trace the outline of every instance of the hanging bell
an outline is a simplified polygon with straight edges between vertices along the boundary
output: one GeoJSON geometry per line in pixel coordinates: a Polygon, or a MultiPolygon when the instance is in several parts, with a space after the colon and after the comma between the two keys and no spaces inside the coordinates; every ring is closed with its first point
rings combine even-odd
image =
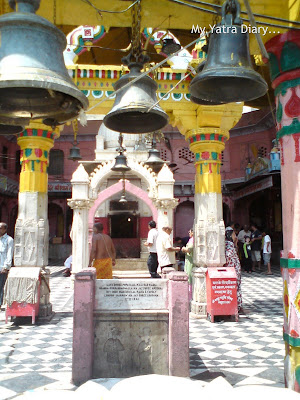
{"type": "Polygon", "coordinates": [[[125,194],[122,194],[120,199],[119,202],[122,203],[126,203],[127,201],[126,196],[125,198],[125,194]]]}
{"type": "Polygon", "coordinates": [[[75,145],[75,143],[73,143],[73,145],[71,149],[70,150],[70,154],[68,158],[70,160],[74,161],[78,161],[82,159],[82,158],[80,154],[80,148],[75,145]]]}
{"type": "Polygon", "coordinates": [[[60,30],[47,20],[35,14],[40,4],[40,0],[9,0],[9,5],[18,12],[5,14],[0,17],[1,50],[0,55],[0,123],[5,124],[12,118],[25,119],[31,118],[36,119],[43,119],[46,124],[54,126],[75,118],[79,113],[81,109],[87,109],[88,101],[85,95],[75,86],[66,69],[63,57],[63,52],[66,46],[66,37],[60,30]]]}
{"type": "Polygon", "coordinates": [[[6,125],[0,124],[0,135],[11,135],[21,133],[25,128],[25,126],[11,125],[6,125]]]}
{"type": "Polygon", "coordinates": [[[191,82],[189,90],[193,99],[201,99],[212,102],[219,103],[224,103],[248,101],[261,97],[267,92],[268,86],[262,76],[253,69],[249,49],[249,36],[248,32],[242,33],[242,21],[239,16],[240,10],[240,6],[237,0],[227,0],[222,7],[222,21],[213,28],[210,37],[207,58],[204,68],[191,82]]]}
{"type": "MultiPolygon", "coordinates": [[[[157,100],[156,97],[157,83],[150,77],[146,74],[145,76],[116,94],[116,98],[112,108],[103,120],[106,127],[118,132],[139,134],[151,132],[162,129],[168,124],[169,118],[165,112],[161,108],[158,104],[151,108],[157,100]]],[[[141,70],[144,64],[140,62],[129,62],[128,65],[130,72],[124,75],[115,83],[114,88],[116,91],[120,89],[135,78],[141,75],[141,70]]]]}
{"type": "Polygon", "coordinates": [[[127,160],[126,156],[122,153],[119,154],[119,155],[115,157],[115,165],[110,169],[115,172],[119,172],[124,173],[131,170],[131,169],[127,164],[127,160]]]}
{"type": "Polygon", "coordinates": [[[160,158],[160,154],[159,150],[153,148],[149,150],[149,156],[145,164],[151,167],[154,172],[157,173],[160,171],[165,162],[160,158]]]}

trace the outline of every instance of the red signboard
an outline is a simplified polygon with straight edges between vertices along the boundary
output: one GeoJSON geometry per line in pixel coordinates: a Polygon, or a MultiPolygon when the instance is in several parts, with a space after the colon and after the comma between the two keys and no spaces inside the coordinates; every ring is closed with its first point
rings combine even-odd
{"type": "Polygon", "coordinates": [[[237,321],[238,320],[237,297],[237,280],[236,273],[234,268],[224,267],[209,267],[207,273],[206,277],[207,295],[207,312],[211,319],[211,322],[214,322],[214,315],[235,315],[237,321]]]}

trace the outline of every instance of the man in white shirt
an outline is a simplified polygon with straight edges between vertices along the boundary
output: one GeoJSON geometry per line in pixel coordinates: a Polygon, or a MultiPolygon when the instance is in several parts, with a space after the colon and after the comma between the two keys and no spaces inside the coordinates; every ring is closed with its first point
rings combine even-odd
{"type": "Polygon", "coordinates": [[[156,222],[151,220],[148,224],[148,228],[149,230],[147,240],[144,244],[144,245],[148,247],[149,255],[147,262],[148,269],[151,276],[151,278],[161,278],[161,276],[157,273],[158,263],[157,252],[156,243],[158,235],[158,231],[156,228],[156,222]]]}
{"type": "Polygon", "coordinates": [[[245,242],[245,236],[251,237],[251,233],[252,233],[250,230],[248,225],[244,225],[243,229],[239,232],[238,237],[238,241],[242,243],[243,245],[245,242]]]}
{"type": "Polygon", "coordinates": [[[7,235],[7,224],[3,222],[0,222],[0,306],[2,306],[3,300],[3,292],[9,269],[11,268],[13,255],[13,239],[7,235]]]}
{"type": "Polygon", "coordinates": [[[173,247],[170,236],[172,232],[172,228],[170,227],[163,227],[161,232],[159,233],[157,241],[157,245],[158,263],[162,270],[165,267],[173,267],[173,266],[176,262],[175,256],[175,252],[179,251],[181,247],[173,247]]]}
{"type": "Polygon", "coordinates": [[[267,267],[267,275],[272,275],[271,266],[271,262],[270,264],[272,250],[271,247],[271,239],[269,235],[268,236],[268,232],[264,231],[262,234],[263,240],[263,255],[264,265],[268,266],[267,267]]]}

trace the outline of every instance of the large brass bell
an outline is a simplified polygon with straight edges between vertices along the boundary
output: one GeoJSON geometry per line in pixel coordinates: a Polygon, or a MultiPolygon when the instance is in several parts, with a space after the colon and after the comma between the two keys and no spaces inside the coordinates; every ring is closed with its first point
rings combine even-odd
{"type": "Polygon", "coordinates": [[[72,148],[70,149],[70,153],[68,159],[74,161],[78,161],[82,159],[82,158],[80,154],[80,148],[75,145],[78,144],[74,142],[72,148]]]}
{"type": "Polygon", "coordinates": [[[190,85],[190,90],[191,96],[195,99],[201,99],[212,102],[221,103],[248,101],[261,97],[267,92],[268,88],[267,84],[260,74],[255,71],[252,66],[249,50],[249,36],[248,32],[242,33],[242,21],[239,16],[240,12],[240,6],[237,0],[227,0],[222,7],[222,21],[214,27],[210,36],[206,63],[203,69],[192,81],[190,85]]]}
{"type": "MultiPolygon", "coordinates": [[[[146,75],[131,85],[125,88],[116,94],[116,98],[113,107],[105,117],[104,122],[105,126],[114,131],[126,133],[133,133],[138,134],[152,132],[163,128],[168,124],[169,118],[165,112],[161,108],[157,103],[153,108],[153,106],[156,101],[156,96],[157,84],[152,78],[146,75]]],[[[120,89],[135,78],[141,75],[141,70],[144,64],[140,62],[129,62],[128,65],[130,72],[124,75],[115,83],[114,87],[115,91],[120,89]]]]}
{"type": "Polygon", "coordinates": [[[10,6],[18,11],[0,16],[1,51],[0,56],[0,123],[7,124],[13,119],[43,119],[45,124],[53,126],[75,118],[79,113],[81,109],[87,109],[88,101],[86,97],[74,84],[68,73],[64,63],[63,52],[66,46],[66,36],[50,22],[34,13],[40,6],[40,0],[9,0],[10,6]]]}

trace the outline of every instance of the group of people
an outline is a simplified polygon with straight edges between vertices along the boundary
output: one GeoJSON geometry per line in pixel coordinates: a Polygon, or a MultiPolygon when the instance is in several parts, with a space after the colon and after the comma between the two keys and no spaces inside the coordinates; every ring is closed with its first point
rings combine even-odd
{"type": "Polygon", "coordinates": [[[271,266],[271,256],[272,252],[271,243],[271,239],[269,234],[265,229],[262,233],[254,222],[252,223],[250,229],[248,225],[244,225],[243,229],[239,230],[238,225],[230,222],[226,228],[226,232],[232,231],[233,241],[243,269],[248,273],[257,272],[261,272],[261,260],[263,259],[264,264],[267,268],[266,275],[272,275],[271,266]]]}
{"type": "Polygon", "coordinates": [[[267,267],[266,275],[272,275],[271,266],[271,239],[269,235],[266,231],[260,232],[256,224],[252,222],[250,230],[248,225],[244,225],[243,229],[239,230],[237,225],[232,222],[230,222],[225,230],[225,246],[226,266],[235,268],[237,279],[237,299],[239,312],[242,308],[241,276],[241,266],[248,273],[255,272],[257,267],[259,273],[261,270],[261,251],[263,254],[264,263],[267,267]]]}
{"type": "MultiPolygon", "coordinates": [[[[147,264],[151,278],[162,278],[158,271],[158,266],[162,270],[167,267],[174,267],[176,264],[176,253],[180,251],[185,254],[185,264],[184,269],[188,276],[190,298],[192,291],[192,279],[193,257],[193,230],[189,230],[189,239],[185,247],[174,246],[171,238],[172,228],[168,226],[164,226],[160,233],[157,229],[155,221],[150,221],[148,225],[149,230],[147,239],[144,245],[148,248],[149,254],[147,264]]],[[[89,266],[93,266],[96,270],[96,275],[97,279],[112,279],[112,268],[115,264],[116,256],[116,251],[112,239],[107,235],[103,233],[103,225],[100,223],[95,223],[93,229],[92,245],[90,255],[89,266]]],[[[66,273],[69,274],[70,264],[71,255],[65,262],[66,269],[66,273]]]]}

